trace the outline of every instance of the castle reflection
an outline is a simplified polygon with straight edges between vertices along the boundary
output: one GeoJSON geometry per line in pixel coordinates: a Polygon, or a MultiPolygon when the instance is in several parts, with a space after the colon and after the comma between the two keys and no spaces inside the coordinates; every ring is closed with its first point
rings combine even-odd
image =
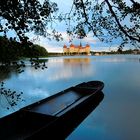
{"type": "Polygon", "coordinates": [[[53,61],[53,66],[52,64],[52,60],[51,63],[51,67],[53,67],[53,73],[48,77],[49,81],[52,81],[60,79],[79,78],[77,77],[87,77],[94,73],[92,68],[91,65],[90,58],[61,58],[61,60],[59,60],[59,64],[57,60],[57,62],[53,61]]]}
{"type": "Polygon", "coordinates": [[[79,63],[89,64],[90,62],[90,58],[66,58],[62,61],[64,61],[64,64],[69,64],[67,63],[76,64],[81,64],[79,63]]]}
{"type": "Polygon", "coordinates": [[[72,77],[85,77],[91,75],[92,71],[93,72],[91,68],[90,58],[67,58],[63,59],[63,69],[61,70],[61,74],[63,74],[63,76],[72,77]]]}

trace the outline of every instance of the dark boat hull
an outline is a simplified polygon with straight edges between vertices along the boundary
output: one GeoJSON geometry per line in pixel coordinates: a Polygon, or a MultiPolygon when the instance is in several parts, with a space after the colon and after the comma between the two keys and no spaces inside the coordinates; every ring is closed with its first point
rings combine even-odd
{"type": "Polygon", "coordinates": [[[69,135],[73,130],[76,126],[78,126],[83,119],[98,105],[103,98],[103,93],[100,91],[103,89],[104,85],[102,82],[98,81],[90,81],[92,82],[83,83],[65,90],[39,102],[35,103],[20,110],[8,116],[1,119],[0,122],[0,139],[19,140],[30,139],[28,140],[37,139],[46,139],[51,137],[51,139],[57,137],[63,139],[69,135]]]}

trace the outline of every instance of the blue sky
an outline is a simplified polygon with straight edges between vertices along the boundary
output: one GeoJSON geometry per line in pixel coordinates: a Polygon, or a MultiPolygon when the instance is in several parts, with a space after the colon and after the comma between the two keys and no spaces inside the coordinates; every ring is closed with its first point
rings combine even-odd
{"type": "MultiPolygon", "coordinates": [[[[63,46],[65,43],[68,47],[70,45],[69,40],[70,37],[66,34],[66,26],[64,22],[58,23],[59,22],[55,23],[54,22],[53,27],[54,27],[61,33],[63,37],[63,41],[60,41],[58,42],[54,40],[49,41],[48,39],[40,36],[38,40],[34,42],[44,47],[50,52],[62,52],[63,50],[63,46]]],[[[81,40],[79,39],[73,39],[72,43],[76,45],[79,45],[80,43],[81,42],[84,47],[87,43],[91,46],[91,50],[96,51],[101,51],[116,50],[118,46],[118,40],[110,44],[107,44],[99,41],[97,38],[93,37],[93,35],[94,34],[90,33],[85,38],[81,40]],[[111,45],[111,49],[110,47],[111,45]]],[[[72,4],[72,0],[52,0],[52,1],[57,3],[59,8],[59,12],[66,13],[68,13],[70,10],[72,4]]],[[[32,34],[32,36],[30,33],[30,39],[32,40],[37,37],[32,34]]]]}
{"type": "MultiPolygon", "coordinates": [[[[53,27],[62,34],[63,40],[58,42],[54,40],[51,40],[51,41],[46,38],[41,36],[37,36],[32,33],[28,33],[30,40],[34,42],[32,43],[38,44],[46,48],[48,52],[62,52],[63,50],[63,46],[65,43],[68,47],[70,45],[69,41],[69,37],[66,32],[66,26],[64,22],[58,23],[60,22],[55,22],[57,23],[53,23],[53,27]],[[35,41],[33,41],[35,38],[39,38],[35,41]]],[[[91,46],[91,50],[94,51],[104,51],[117,50],[119,43],[120,45],[120,40],[115,40],[111,43],[109,44],[101,42],[97,39],[98,38],[93,37],[93,33],[91,32],[83,39],[82,40],[78,39],[73,39],[72,43],[76,45],[79,45],[80,43],[81,42],[84,47],[87,43],[91,46]]],[[[57,3],[59,8],[59,13],[68,13],[70,11],[72,3],[72,0],[50,0],[57,3]]],[[[13,32],[12,33],[10,32],[9,36],[15,36],[13,32]]],[[[43,0],[39,0],[42,2],[43,2],[43,0]]]]}
{"type": "MultiPolygon", "coordinates": [[[[116,42],[108,44],[101,42],[96,38],[94,38],[92,33],[91,33],[87,35],[87,37],[81,40],[79,39],[73,39],[72,43],[75,44],[75,45],[79,45],[81,41],[83,47],[84,46],[87,44],[89,44],[91,46],[91,50],[96,51],[103,51],[116,50],[118,46],[117,43],[119,42],[114,43],[116,42]]],[[[45,38],[40,36],[38,40],[36,41],[33,42],[37,44],[38,44],[44,47],[50,52],[62,52],[63,50],[63,48],[64,44],[68,46],[71,44],[69,41],[69,37],[66,33],[65,31],[61,31],[61,33],[63,37],[63,41],[60,41],[58,42],[54,40],[49,41],[49,40],[45,38]]],[[[32,38],[30,35],[32,41],[33,38],[35,38],[37,37],[33,35],[32,38]]]]}

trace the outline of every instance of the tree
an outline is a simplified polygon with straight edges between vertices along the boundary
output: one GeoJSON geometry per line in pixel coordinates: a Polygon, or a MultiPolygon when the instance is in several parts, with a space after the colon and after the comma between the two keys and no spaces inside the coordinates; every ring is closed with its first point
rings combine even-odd
{"type": "Polygon", "coordinates": [[[47,50],[43,47],[39,45],[35,44],[32,45],[28,48],[26,49],[25,54],[26,57],[35,58],[46,56],[48,55],[48,54],[47,50]]]}
{"type": "MultiPolygon", "coordinates": [[[[49,36],[50,39],[52,37],[51,36],[57,40],[61,39],[61,34],[60,34],[54,30],[53,29],[52,34],[49,33],[47,29],[52,20],[53,13],[54,13],[58,10],[57,5],[56,3],[51,2],[48,0],[44,0],[43,4],[38,0],[4,0],[0,2],[0,32],[4,34],[4,37],[0,37],[0,68],[4,69],[10,66],[11,62],[11,61],[16,60],[17,60],[19,56],[25,55],[26,50],[28,50],[34,47],[32,47],[32,43],[27,40],[29,39],[26,35],[27,32],[33,32],[38,35],[49,36]],[[17,42],[14,38],[10,38],[10,41],[7,37],[7,33],[10,31],[14,31],[17,35],[17,36],[20,41],[21,42],[17,42]],[[20,53],[17,52],[19,51],[20,53]]],[[[11,107],[15,106],[17,103],[21,98],[20,95],[23,93],[18,93],[15,91],[11,91],[10,89],[6,89],[3,82],[1,82],[0,85],[0,98],[5,97],[10,105],[11,105],[11,107]]],[[[23,71],[20,69],[26,65],[22,62],[24,61],[16,62],[16,61],[11,63],[17,67],[15,69],[21,73],[23,71]]],[[[45,50],[42,48],[38,46],[35,47],[37,53],[37,57],[41,55],[41,53],[45,54],[45,50]]],[[[38,68],[40,67],[40,63],[37,58],[37,60],[35,61],[31,61],[31,64],[36,67],[34,68],[38,68]]],[[[41,67],[42,69],[46,68],[45,63],[46,62],[44,62],[41,67]]],[[[30,53],[29,56],[31,55],[30,53]]]]}
{"type": "MultiPolygon", "coordinates": [[[[2,32],[6,35],[9,30],[11,30],[15,31],[21,42],[25,43],[28,39],[25,34],[25,33],[29,32],[33,32],[39,35],[49,36],[50,38],[51,34],[48,32],[47,27],[52,20],[51,16],[58,10],[57,5],[57,4],[48,0],[44,0],[43,4],[41,4],[39,0],[4,0],[0,2],[0,32],[2,32]]],[[[52,35],[56,38],[57,38],[61,35],[54,30],[53,29],[52,35]]]]}
{"type": "MultiPolygon", "coordinates": [[[[15,55],[11,57],[9,55],[9,48],[11,53],[12,50],[14,54],[19,54],[15,52],[19,49],[18,45],[14,39],[7,40],[6,36],[9,31],[14,31],[17,35],[20,41],[20,49],[24,50],[27,45],[29,50],[33,44],[30,42],[28,42],[28,38],[26,35],[27,32],[33,32],[38,35],[48,36],[49,38],[54,37],[58,42],[61,38],[61,34],[54,29],[52,29],[52,34],[48,33],[49,25],[55,20],[61,21],[65,20],[68,26],[67,32],[69,35],[73,35],[81,39],[85,37],[89,32],[93,31],[93,36],[97,37],[101,41],[111,42],[112,40],[117,38],[122,39],[122,42],[118,51],[122,51],[123,46],[128,43],[130,43],[135,46],[139,48],[140,38],[140,3],[136,0],[74,0],[70,11],[63,16],[61,15],[57,16],[55,12],[59,11],[58,10],[57,4],[48,0],[44,0],[43,4],[40,0],[2,0],[0,3],[0,32],[4,33],[5,38],[0,38],[1,51],[0,58],[3,62],[5,61],[6,63],[13,58],[16,59],[15,55]],[[4,56],[2,52],[4,52],[8,59],[4,56]],[[8,46],[12,43],[13,44],[11,48],[8,46]]],[[[11,93],[11,92],[3,89],[3,82],[0,89],[2,95],[8,95],[4,93],[11,93]]],[[[24,65],[21,60],[21,64],[15,63],[18,68],[24,65]]],[[[39,62],[34,61],[35,68],[37,68],[39,62]]],[[[13,98],[12,94],[9,95],[13,98]]],[[[16,92],[12,92],[14,94],[16,92]]]]}
{"type": "Polygon", "coordinates": [[[76,24],[73,30],[68,28],[68,33],[72,33],[74,31],[75,33],[79,32],[80,29],[81,31],[81,26],[85,34],[87,34],[92,31],[93,32],[93,36],[97,37],[99,40],[109,42],[117,38],[122,40],[122,43],[120,44],[120,48],[124,46],[126,45],[124,44],[130,43],[138,48],[140,41],[140,4],[138,1],[134,0],[100,0],[102,1],[96,0],[73,0],[73,6],[72,4],[71,10],[67,15],[67,19],[71,20],[69,21],[76,20],[76,24]]]}
{"type": "MultiPolygon", "coordinates": [[[[9,61],[17,60],[19,57],[24,56],[27,51],[27,50],[31,50],[33,43],[30,42],[28,37],[27,37],[26,33],[30,32],[34,32],[35,34],[45,36],[47,37],[56,39],[58,42],[61,38],[61,34],[60,34],[54,29],[52,29],[52,33],[48,32],[48,28],[51,24],[53,22],[53,18],[55,17],[54,13],[58,11],[58,9],[57,4],[48,0],[44,0],[41,4],[41,1],[37,0],[2,0],[0,4],[0,32],[4,34],[4,36],[0,43],[1,43],[0,49],[1,51],[0,61],[4,63],[9,63],[9,61]],[[16,39],[11,37],[10,41],[8,40],[7,35],[9,31],[13,31],[16,33],[17,37],[16,39]],[[19,42],[16,41],[18,38],[19,42]]],[[[29,53],[28,56],[32,56],[29,53]]]]}
{"type": "Polygon", "coordinates": [[[97,37],[101,41],[110,42],[117,38],[123,40],[119,47],[123,47],[125,44],[130,43],[135,46],[139,46],[140,40],[140,15],[139,17],[140,9],[140,3],[136,0],[73,0],[73,3],[70,12],[65,14],[65,16],[60,15],[58,16],[54,15],[58,10],[57,4],[48,0],[44,0],[42,5],[39,0],[3,0],[0,4],[0,31],[6,33],[10,30],[14,30],[17,34],[21,41],[26,43],[28,39],[25,35],[26,32],[33,31],[38,35],[51,36],[59,41],[62,35],[54,29],[52,31],[52,36],[48,31],[48,27],[53,20],[66,21],[68,26],[67,33],[71,35],[71,34],[81,39],[86,36],[89,32],[93,31],[93,36],[97,37]],[[5,25],[1,25],[3,20],[5,21],[5,25]],[[69,28],[69,27],[73,26],[73,29],[69,28]]]}
{"type": "Polygon", "coordinates": [[[0,61],[2,64],[7,63],[9,63],[13,61],[18,60],[21,56],[22,51],[21,46],[21,44],[15,40],[11,38],[9,39],[5,37],[0,36],[0,61]]]}

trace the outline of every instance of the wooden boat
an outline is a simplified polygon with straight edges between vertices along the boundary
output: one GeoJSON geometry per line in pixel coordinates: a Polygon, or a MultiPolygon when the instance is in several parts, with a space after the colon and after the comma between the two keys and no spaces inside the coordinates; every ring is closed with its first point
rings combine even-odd
{"type": "Polygon", "coordinates": [[[56,138],[63,139],[67,137],[73,130],[73,129],[79,125],[82,121],[100,102],[103,98],[103,93],[100,91],[104,88],[104,83],[99,81],[92,81],[84,83],[85,82],[69,88],[56,94],[49,97],[40,101],[23,108],[16,112],[12,114],[0,119],[0,139],[7,140],[25,140],[39,139],[44,140],[42,139],[56,138]]]}

